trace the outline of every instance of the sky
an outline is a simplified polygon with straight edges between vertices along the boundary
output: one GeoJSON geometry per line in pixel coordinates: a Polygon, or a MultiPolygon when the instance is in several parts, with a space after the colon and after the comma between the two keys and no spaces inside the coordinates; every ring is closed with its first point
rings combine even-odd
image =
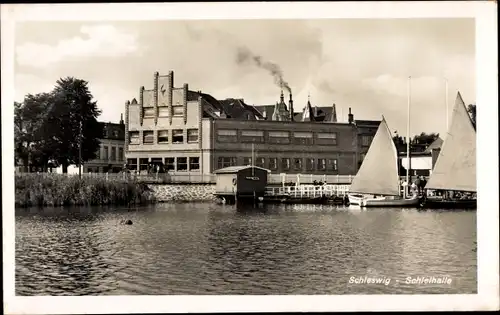
{"type": "Polygon", "coordinates": [[[273,104],[279,100],[280,88],[269,71],[250,62],[238,62],[238,52],[242,49],[278,67],[293,93],[295,111],[302,109],[310,96],[311,104],[319,106],[330,106],[335,102],[339,120],[346,121],[349,107],[356,119],[380,119],[384,115],[391,130],[406,136],[408,111],[408,77],[411,76],[411,114],[410,133],[431,132],[446,133],[446,91],[448,91],[448,111],[450,117],[458,90],[466,104],[475,103],[475,25],[473,19],[444,18],[426,19],[329,19],[307,20],[185,20],[145,21],[39,21],[17,22],[15,32],[15,99],[22,102],[24,95],[50,91],[59,78],[70,76],[88,81],[90,90],[102,111],[99,121],[118,122],[126,101],[138,97],[140,86],[153,89],[153,75],[155,71],[165,74],[174,70],[176,88],[188,83],[191,90],[200,90],[219,99],[232,98],[243,98],[247,104],[273,104]],[[449,83],[446,90],[445,77],[449,83]]]}

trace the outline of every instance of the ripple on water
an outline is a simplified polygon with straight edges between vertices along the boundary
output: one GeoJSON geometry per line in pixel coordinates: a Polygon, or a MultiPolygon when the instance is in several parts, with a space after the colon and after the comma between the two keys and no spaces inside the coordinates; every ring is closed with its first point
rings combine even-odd
{"type": "Polygon", "coordinates": [[[78,208],[70,210],[58,210],[22,211],[16,214],[16,295],[77,295],[100,294],[118,295],[143,294],[349,294],[477,293],[477,259],[475,250],[476,232],[476,212],[425,212],[382,209],[355,212],[329,206],[311,206],[305,205],[273,206],[255,211],[244,209],[235,212],[234,207],[202,204],[165,204],[135,209],[112,209],[78,208]],[[405,283],[405,278],[419,276],[448,276],[453,280],[451,285],[414,285],[405,283]],[[350,277],[365,277],[391,278],[390,285],[372,284],[349,284],[350,277]],[[120,225],[121,220],[131,218],[135,224],[128,226],[120,225]]]}

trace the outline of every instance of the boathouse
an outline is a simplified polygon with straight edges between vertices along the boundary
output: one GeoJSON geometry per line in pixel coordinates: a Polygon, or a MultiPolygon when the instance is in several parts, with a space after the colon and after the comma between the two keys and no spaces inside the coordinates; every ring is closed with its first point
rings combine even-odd
{"type": "Polygon", "coordinates": [[[234,166],[222,168],[214,171],[216,175],[216,182],[215,195],[229,201],[234,201],[244,199],[252,199],[264,196],[268,180],[268,175],[271,171],[261,167],[246,165],[248,166],[234,166]]]}

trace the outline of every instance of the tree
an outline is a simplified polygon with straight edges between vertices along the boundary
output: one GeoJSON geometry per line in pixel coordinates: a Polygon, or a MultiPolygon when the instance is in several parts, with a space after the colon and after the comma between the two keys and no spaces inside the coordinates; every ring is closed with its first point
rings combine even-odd
{"type": "Polygon", "coordinates": [[[52,95],[49,93],[40,93],[35,95],[30,94],[26,95],[23,103],[14,102],[14,125],[15,153],[16,161],[22,161],[23,167],[38,166],[44,166],[50,157],[50,148],[44,146],[49,135],[46,132],[47,117],[52,100],[52,95]]]}
{"type": "Polygon", "coordinates": [[[467,107],[467,112],[468,112],[471,119],[472,123],[475,129],[476,127],[476,105],[474,104],[469,104],[467,107]]]}
{"type": "Polygon", "coordinates": [[[429,145],[433,142],[439,137],[439,133],[432,133],[428,134],[424,132],[423,132],[419,135],[415,135],[413,138],[412,142],[415,144],[429,145]]]}
{"type": "Polygon", "coordinates": [[[81,163],[96,158],[96,153],[99,148],[100,143],[100,139],[103,135],[103,127],[98,123],[97,118],[101,112],[97,107],[97,103],[93,101],[93,97],[88,88],[88,82],[70,77],[59,79],[53,92],[53,104],[48,119],[51,138],[48,146],[52,148],[54,157],[58,164],[62,165],[63,171],[65,174],[69,165],[74,164],[79,164],[80,160],[80,143],[81,145],[81,163]]]}
{"type": "Polygon", "coordinates": [[[70,77],[58,80],[54,90],[49,93],[42,93],[34,95],[29,94],[25,96],[23,103],[15,103],[15,154],[17,160],[22,160],[25,166],[32,165],[42,166],[46,169],[51,160],[55,166],[62,165],[64,174],[70,164],[80,164],[80,145],[81,147],[81,163],[95,158],[103,132],[102,126],[98,123],[97,118],[101,113],[88,88],[88,82],[70,77]]]}

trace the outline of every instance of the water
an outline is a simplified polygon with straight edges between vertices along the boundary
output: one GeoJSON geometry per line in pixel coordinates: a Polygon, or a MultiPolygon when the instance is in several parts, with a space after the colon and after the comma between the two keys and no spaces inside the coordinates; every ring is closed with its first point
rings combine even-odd
{"type": "Polygon", "coordinates": [[[153,206],[129,209],[87,208],[57,209],[16,209],[16,295],[157,295],[180,294],[374,294],[477,293],[476,212],[452,212],[405,210],[398,209],[348,210],[331,206],[291,205],[270,206],[262,209],[245,209],[235,210],[234,206],[209,204],[162,204],[153,206]],[[406,277],[448,277],[452,284],[406,284],[406,277]],[[348,283],[351,278],[358,279],[365,276],[391,282],[374,284],[348,283]],[[120,225],[122,219],[131,219],[134,225],[120,225]]]}

